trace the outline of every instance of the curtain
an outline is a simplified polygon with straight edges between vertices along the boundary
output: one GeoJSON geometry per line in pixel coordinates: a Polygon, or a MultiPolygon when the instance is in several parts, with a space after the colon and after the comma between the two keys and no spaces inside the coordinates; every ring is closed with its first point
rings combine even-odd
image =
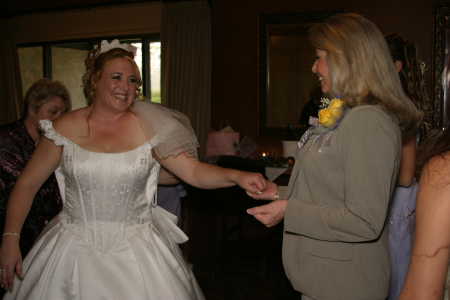
{"type": "Polygon", "coordinates": [[[164,3],[162,10],[161,33],[161,100],[162,104],[185,114],[189,118],[200,144],[199,158],[205,155],[206,135],[207,129],[210,128],[211,119],[211,21],[208,1],[196,1],[169,3],[164,3]]]}
{"type": "Polygon", "coordinates": [[[13,32],[10,19],[0,19],[0,35],[2,42],[0,46],[0,124],[5,124],[16,120],[20,118],[23,108],[23,97],[21,77],[18,53],[16,42],[13,32]]]}

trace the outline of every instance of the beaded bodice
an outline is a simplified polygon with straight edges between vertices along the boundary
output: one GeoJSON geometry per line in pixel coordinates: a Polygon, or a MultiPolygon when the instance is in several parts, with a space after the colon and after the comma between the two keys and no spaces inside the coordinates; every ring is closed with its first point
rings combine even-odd
{"type": "Polygon", "coordinates": [[[98,153],[85,150],[65,138],[54,131],[50,122],[45,135],[55,142],[56,146],[64,146],[60,164],[55,173],[57,178],[63,200],[63,210],[60,214],[60,220],[72,230],[82,236],[85,241],[99,251],[105,253],[118,247],[142,226],[152,220],[151,210],[157,184],[160,166],[152,156],[152,140],[130,151],[121,153],[98,153]]]}

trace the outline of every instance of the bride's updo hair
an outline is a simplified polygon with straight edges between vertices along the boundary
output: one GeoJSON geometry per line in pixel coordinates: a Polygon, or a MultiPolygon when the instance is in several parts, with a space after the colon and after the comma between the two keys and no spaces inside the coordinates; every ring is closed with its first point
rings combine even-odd
{"type": "Polygon", "coordinates": [[[142,84],[142,80],[140,74],[139,68],[134,60],[134,54],[126,50],[119,48],[114,48],[106,52],[99,54],[102,48],[98,47],[89,51],[88,57],[85,59],[86,71],[82,78],[84,95],[85,95],[88,107],[93,103],[96,95],[96,85],[98,81],[101,77],[104,70],[112,61],[118,58],[122,58],[127,60],[131,62],[134,68],[136,75],[137,83],[137,87],[135,98],[142,96],[140,88],[139,88],[142,84]]]}

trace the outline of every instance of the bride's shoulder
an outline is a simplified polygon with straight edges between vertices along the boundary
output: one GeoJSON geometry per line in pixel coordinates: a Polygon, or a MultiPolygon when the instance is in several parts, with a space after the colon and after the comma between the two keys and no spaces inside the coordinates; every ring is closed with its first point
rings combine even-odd
{"type": "Polygon", "coordinates": [[[53,126],[54,130],[63,136],[70,139],[74,136],[79,136],[83,132],[87,130],[88,126],[87,119],[91,110],[90,107],[85,107],[63,114],[53,122],[53,126]]]}

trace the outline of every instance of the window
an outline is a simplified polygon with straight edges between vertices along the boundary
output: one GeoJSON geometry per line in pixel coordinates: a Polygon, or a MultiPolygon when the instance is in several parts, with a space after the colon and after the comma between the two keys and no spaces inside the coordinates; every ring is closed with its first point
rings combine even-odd
{"type": "Polygon", "coordinates": [[[42,65],[43,57],[43,47],[23,47],[18,49],[19,59],[20,63],[21,75],[23,91],[23,96],[29,88],[34,82],[43,77],[43,63],[42,65]]]}
{"type": "MultiPolygon", "coordinates": [[[[93,45],[99,45],[102,39],[97,39],[92,41],[73,41],[49,43],[38,45],[19,45],[19,57],[23,89],[24,95],[34,82],[43,77],[61,81],[69,90],[72,100],[72,109],[77,109],[86,106],[86,100],[83,93],[82,78],[85,72],[85,66],[84,61],[93,45]]],[[[128,43],[138,48],[135,58],[135,60],[140,70],[143,81],[143,85],[141,89],[144,95],[152,101],[159,103],[161,102],[160,74],[161,66],[161,44],[158,38],[144,38],[130,39],[119,39],[121,43],[128,43]]]]}

